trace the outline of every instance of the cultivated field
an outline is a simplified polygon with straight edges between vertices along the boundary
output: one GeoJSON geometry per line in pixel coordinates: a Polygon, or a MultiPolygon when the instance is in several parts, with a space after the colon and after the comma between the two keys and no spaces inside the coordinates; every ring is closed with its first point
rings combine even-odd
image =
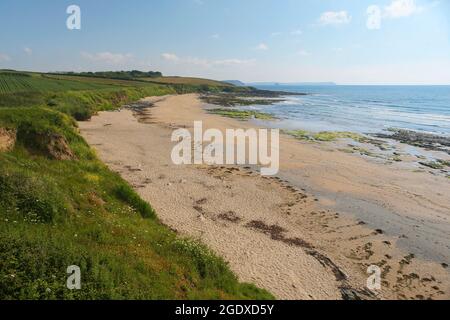
{"type": "Polygon", "coordinates": [[[0,94],[6,94],[20,92],[33,92],[79,90],[89,90],[106,88],[106,86],[100,83],[83,81],[77,81],[66,79],[55,79],[45,75],[40,74],[13,72],[0,72],[0,94]]]}

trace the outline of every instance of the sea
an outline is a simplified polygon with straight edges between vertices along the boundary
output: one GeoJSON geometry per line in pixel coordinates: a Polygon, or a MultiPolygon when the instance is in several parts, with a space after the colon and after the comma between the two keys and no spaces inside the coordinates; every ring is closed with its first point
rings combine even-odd
{"type": "Polygon", "coordinates": [[[300,129],[314,132],[325,131],[348,131],[365,134],[380,133],[392,128],[399,129],[405,129],[446,136],[450,136],[450,86],[394,86],[312,85],[304,86],[282,85],[258,85],[258,89],[272,90],[308,94],[300,95],[286,96],[285,101],[276,103],[272,105],[254,105],[246,108],[268,113],[279,119],[273,126],[289,130],[295,130],[300,129]]]}

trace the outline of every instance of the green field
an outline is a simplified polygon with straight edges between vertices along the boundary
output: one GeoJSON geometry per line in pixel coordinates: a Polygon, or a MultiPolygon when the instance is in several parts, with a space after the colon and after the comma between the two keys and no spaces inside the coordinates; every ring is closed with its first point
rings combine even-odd
{"type": "Polygon", "coordinates": [[[177,78],[179,81],[158,82],[153,80],[161,78],[113,79],[73,74],[46,74],[17,72],[0,70],[0,107],[33,107],[38,106],[52,108],[68,114],[79,120],[86,120],[97,111],[113,109],[130,102],[148,96],[182,93],[203,92],[219,92],[225,89],[232,90],[239,88],[228,85],[223,86],[223,83],[204,79],[194,81],[190,78],[177,78]],[[185,82],[179,79],[186,79],[185,82]]]}
{"type": "MultiPolygon", "coordinates": [[[[182,90],[201,90],[194,86],[178,87],[132,81],[72,76],[1,72],[2,90],[0,97],[0,132],[13,132],[16,140],[12,149],[0,151],[0,300],[14,299],[274,299],[271,294],[252,285],[240,283],[224,261],[198,242],[182,238],[158,221],[157,214],[148,203],[144,202],[119,175],[111,171],[96,157],[95,153],[78,133],[75,118],[87,119],[98,110],[112,109],[145,96],[176,93],[182,90]],[[82,290],[68,291],[66,268],[71,265],[78,265],[82,271],[82,290]]],[[[217,90],[216,86],[200,89],[217,90]]]]}
{"type": "Polygon", "coordinates": [[[0,72],[0,94],[5,94],[25,92],[42,92],[55,91],[78,90],[91,90],[104,88],[108,87],[99,83],[56,79],[51,78],[40,74],[22,73],[0,72]]]}

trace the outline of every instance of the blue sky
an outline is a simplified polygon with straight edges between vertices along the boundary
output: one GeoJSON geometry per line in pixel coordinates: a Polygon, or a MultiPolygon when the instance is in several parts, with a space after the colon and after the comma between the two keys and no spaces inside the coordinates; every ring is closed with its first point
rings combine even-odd
{"type": "Polygon", "coordinates": [[[239,79],[245,81],[270,81],[289,82],[312,81],[332,81],[344,84],[450,84],[450,0],[210,0],[68,0],[1,0],[0,5],[0,68],[11,68],[23,70],[56,71],[120,70],[125,69],[158,70],[167,75],[197,76],[218,79],[239,79]],[[66,28],[67,7],[74,4],[81,8],[81,30],[70,30],[66,28]]]}

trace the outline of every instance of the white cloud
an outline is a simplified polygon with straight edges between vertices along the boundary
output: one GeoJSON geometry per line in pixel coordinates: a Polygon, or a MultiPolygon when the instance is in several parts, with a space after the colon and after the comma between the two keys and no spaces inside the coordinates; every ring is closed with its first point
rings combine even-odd
{"type": "Polygon", "coordinates": [[[303,31],[299,29],[295,30],[294,29],[291,33],[291,35],[302,35],[303,33],[303,31]]]}
{"type": "Polygon", "coordinates": [[[345,50],[344,49],[340,47],[335,47],[337,48],[333,48],[332,51],[336,53],[341,53],[345,50]]]}
{"type": "Polygon", "coordinates": [[[223,66],[242,65],[247,65],[252,63],[255,61],[252,59],[247,60],[237,59],[226,59],[222,60],[216,60],[212,61],[212,65],[223,66]]]}
{"type": "Polygon", "coordinates": [[[175,54],[171,53],[165,53],[160,56],[166,61],[180,65],[191,65],[206,68],[226,66],[246,65],[250,64],[255,61],[251,59],[250,60],[234,59],[223,59],[213,60],[205,59],[194,57],[179,57],[175,54]]]}
{"type": "Polygon", "coordinates": [[[9,56],[6,54],[0,53],[0,62],[6,62],[11,60],[9,56]]]}
{"type": "Polygon", "coordinates": [[[269,49],[268,45],[264,43],[261,43],[255,47],[256,50],[265,51],[269,50],[269,49]]]}
{"type": "MultiPolygon", "coordinates": [[[[369,30],[376,30],[381,29],[382,21],[384,19],[394,19],[399,18],[406,17],[423,12],[425,8],[417,5],[415,0],[393,0],[389,5],[384,7],[383,10],[377,5],[372,5],[367,8],[367,20],[366,25],[369,30]]],[[[439,2],[434,1],[430,6],[432,7],[436,6],[439,2]]]]}
{"type": "Polygon", "coordinates": [[[215,34],[211,35],[211,38],[214,39],[219,39],[220,37],[220,35],[218,34],[215,34]]]}
{"type": "Polygon", "coordinates": [[[81,55],[84,58],[91,61],[99,62],[108,64],[117,65],[123,64],[131,61],[133,57],[130,53],[126,54],[116,53],[106,52],[94,53],[94,54],[86,52],[82,52],[81,55]]]}
{"type": "Polygon", "coordinates": [[[394,0],[389,6],[385,7],[384,14],[386,17],[391,18],[406,17],[423,11],[423,8],[419,6],[415,3],[415,0],[394,0]]]}
{"type": "Polygon", "coordinates": [[[367,20],[366,25],[369,30],[377,30],[381,28],[382,12],[379,6],[375,5],[372,5],[367,8],[367,20]]]}
{"type": "Polygon", "coordinates": [[[351,22],[351,17],[348,13],[347,11],[335,11],[337,12],[331,11],[327,11],[329,12],[324,12],[319,19],[319,23],[323,25],[334,25],[347,24],[351,22]]]}
{"type": "Polygon", "coordinates": [[[161,56],[164,60],[169,61],[176,62],[180,60],[178,56],[176,54],[170,53],[163,53],[161,56]]]}
{"type": "Polygon", "coordinates": [[[283,33],[279,32],[273,32],[269,35],[271,35],[271,37],[276,37],[281,35],[283,33]]]}
{"type": "Polygon", "coordinates": [[[27,47],[26,48],[25,46],[24,51],[27,55],[32,55],[33,52],[31,48],[27,47]]]}

